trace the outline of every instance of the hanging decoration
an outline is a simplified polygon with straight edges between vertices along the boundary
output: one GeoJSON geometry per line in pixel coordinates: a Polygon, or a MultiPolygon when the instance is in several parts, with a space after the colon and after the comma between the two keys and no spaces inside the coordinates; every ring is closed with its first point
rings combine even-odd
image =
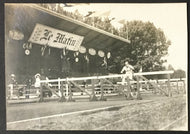
{"type": "Polygon", "coordinates": [[[111,53],[109,51],[107,54],[107,55],[108,60],[111,56],[111,53]]]}
{"type": "Polygon", "coordinates": [[[78,51],[74,53],[74,57],[76,57],[80,54],[79,53],[78,51]]]}
{"type": "Polygon", "coordinates": [[[25,52],[26,55],[29,55],[30,54],[30,50],[26,49],[25,52]]]}
{"type": "Polygon", "coordinates": [[[23,33],[19,31],[14,29],[15,30],[10,30],[9,33],[9,37],[14,40],[23,40],[24,38],[24,34],[23,33]]]}
{"type": "Polygon", "coordinates": [[[86,53],[86,48],[84,46],[80,46],[79,48],[79,52],[82,53],[86,53]]]}
{"type": "Polygon", "coordinates": [[[67,55],[66,54],[66,48],[64,47],[62,51],[63,56],[67,55]]]}
{"type": "Polygon", "coordinates": [[[29,43],[28,49],[32,49],[32,43],[29,43]]]}
{"type": "Polygon", "coordinates": [[[68,56],[67,61],[70,61],[70,58],[68,56]]]}
{"type": "Polygon", "coordinates": [[[49,46],[48,52],[49,56],[51,54],[51,50],[49,46]]]}
{"type": "Polygon", "coordinates": [[[64,47],[61,51],[61,59],[62,59],[66,56],[67,52],[66,53],[66,48],[64,47]]]}
{"type": "Polygon", "coordinates": [[[89,49],[89,54],[92,55],[96,55],[96,50],[92,48],[89,49]]]}
{"type": "Polygon", "coordinates": [[[61,59],[63,59],[62,51],[61,49],[60,54],[61,59]]]}
{"type": "Polygon", "coordinates": [[[42,46],[41,49],[41,55],[44,56],[45,50],[47,46],[42,46]]]}
{"type": "Polygon", "coordinates": [[[28,55],[30,54],[30,49],[32,49],[32,43],[24,43],[23,46],[24,51],[25,49],[25,54],[28,55]]]}
{"type": "Polygon", "coordinates": [[[98,54],[100,57],[104,57],[105,53],[101,50],[100,51],[99,49],[98,54]]]}
{"type": "Polygon", "coordinates": [[[107,69],[107,61],[106,57],[104,57],[103,62],[101,66],[105,66],[107,69]]]}
{"type": "Polygon", "coordinates": [[[87,62],[88,64],[89,62],[89,58],[87,54],[84,56],[84,57],[87,62]]]}
{"type": "Polygon", "coordinates": [[[32,43],[24,43],[23,46],[24,49],[32,49],[32,43]]]}
{"type": "Polygon", "coordinates": [[[79,57],[79,52],[78,51],[74,53],[75,61],[76,62],[80,61],[79,60],[78,55],[79,57]]]}
{"type": "Polygon", "coordinates": [[[75,59],[75,62],[78,62],[79,60],[79,58],[77,56],[75,59]]]}

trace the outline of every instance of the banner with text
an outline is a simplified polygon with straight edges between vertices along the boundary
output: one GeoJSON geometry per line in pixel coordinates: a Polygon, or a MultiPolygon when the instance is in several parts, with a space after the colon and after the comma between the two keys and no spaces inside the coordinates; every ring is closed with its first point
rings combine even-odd
{"type": "Polygon", "coordinates": [[[65,48],[69,50],[76,51],[78,51],[80,46],[82,43],[84,37],[82,36],[77,35],[63,31],[56,29],[40,24],[36,24],[36,25],[29,39],[29,43],[30,42],[42,45],[47,45],[51,47],[61,48],[65,48]]]}

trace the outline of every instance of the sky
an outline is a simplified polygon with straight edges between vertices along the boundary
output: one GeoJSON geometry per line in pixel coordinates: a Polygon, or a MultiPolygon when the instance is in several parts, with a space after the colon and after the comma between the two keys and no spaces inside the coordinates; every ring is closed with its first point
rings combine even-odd
{"type": "Polygon", "coordinates": [[[129,3],[131,4],[123,3],[124,4],[118,3],[112,3],[108,4],[104,3],[97,4],[93,3],[93,4],[89,3],[91,4],[83,4],[72,7],[65,7],[66,10],[70,11],[74,11],[77,9],[80,13],[85,14],[87,14],[89,10],[90,11],[96,11],[105,12],[111,10],[110,17],[115,17],[116,19],[112,22],[114,26],[119,26],[118,20],[124,19],[127,21],[140,20],[144,22],[148,21],[153,23],[157,28],[161,28],[164,32],[167,39],[171,41],[171,45],[168,50],[169,54],[165,57],[168,62],[164,65],[167,66],[170,64],[175,68],[173,69],[180,69],[187,70],[187,51],[188,53],[187,46],[187,14],[186,3],[173,3],[149,4],[141,3],[143,4],[135,3],[129,3]]]}

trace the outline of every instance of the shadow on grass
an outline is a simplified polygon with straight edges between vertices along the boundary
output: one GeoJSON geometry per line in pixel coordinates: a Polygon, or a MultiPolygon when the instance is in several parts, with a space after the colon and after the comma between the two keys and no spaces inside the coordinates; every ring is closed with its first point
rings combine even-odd
{"type": "Polygon", "coordinates": [[[97,113],[105,111],[117,111],[124,107],[125,106],[115,106],[117,107],[112,107],[105,109],[93,111],[89,112],[81,113],[81,115],[88,115],[97,113]]]}

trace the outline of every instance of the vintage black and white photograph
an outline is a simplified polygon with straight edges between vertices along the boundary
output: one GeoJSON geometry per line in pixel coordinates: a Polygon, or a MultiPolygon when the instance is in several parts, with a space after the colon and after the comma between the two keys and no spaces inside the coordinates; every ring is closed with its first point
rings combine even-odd
{"type": "Polygon", "coordinates": [[[6,120],[6,130],[96,130],[149,131],[188,131],[188,111],[187,106],[188,102],[187,89],[188,82],[187,75],[187,3],[4,3],[5,45],[5,64],[6,120]]]}

